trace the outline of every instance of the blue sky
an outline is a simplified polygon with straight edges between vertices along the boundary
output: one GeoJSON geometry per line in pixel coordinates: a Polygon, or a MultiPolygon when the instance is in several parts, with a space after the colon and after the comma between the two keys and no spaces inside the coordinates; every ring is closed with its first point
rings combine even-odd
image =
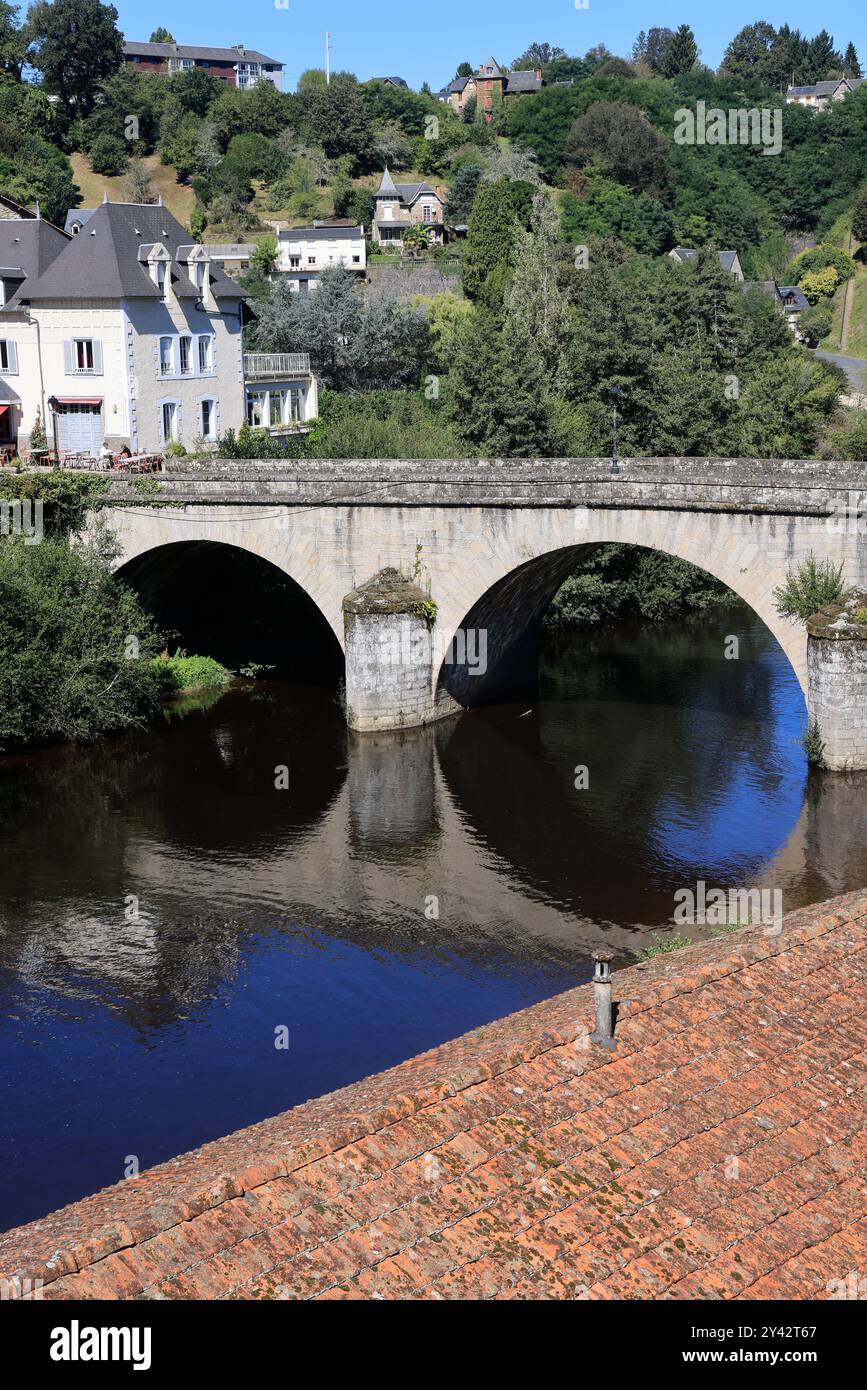
{"type": "Polygon", "coordinates": [[[226,46],[241,42],[285,62],[286,88],[292,88],[304,68],[324,65],[325,30],[331,29],[334,68],[354,71],[360,79],[391,74],[400,75],[416,88],[427,79],[435,91],[451,79],[459,62],[466,60],[476,66],[491,53],[506,66],[533,41],[549,41],[573,55],[603,41],[613,52],[628,56],[636,32],[653,24],[674,27],[686,21],[694,28],[704,63],[717,67],[729,38],[745,24],[763,18],[776,25],[786,22],[810,35],[824,25],[842,48],[851,37],[863,62],[867,64],[867,9],[848,0],[825,0],[821,7],[803,0],[733,0],[724,8],[655,0],[651,6],[632,0],[589,0],[589,9],[576,9],[573,0],[436,0],[428,6],[372,4],[359,0],[290,0],[286,8],[277,8],[274,0],[253,0],[242,8],[229,0],[190,0],[179,10],[167,0],[116,0],[120,27],[128,39],[146,40],[157,25],[168,27],[178,42],[226,46]]]}

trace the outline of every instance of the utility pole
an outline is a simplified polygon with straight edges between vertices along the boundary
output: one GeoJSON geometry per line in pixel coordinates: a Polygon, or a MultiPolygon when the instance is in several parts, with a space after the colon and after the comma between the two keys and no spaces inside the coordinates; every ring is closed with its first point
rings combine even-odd
{"type": "Polygon", "coordinates": [[[331,49],[330,36],[330,32],[326,32],[326,82],[329,86],[331,73],[330,66],[330,53],[331,49]]]}

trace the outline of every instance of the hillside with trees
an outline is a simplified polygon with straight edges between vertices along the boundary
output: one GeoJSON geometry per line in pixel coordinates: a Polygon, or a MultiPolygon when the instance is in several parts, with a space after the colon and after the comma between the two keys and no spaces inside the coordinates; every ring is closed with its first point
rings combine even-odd
{"type": "MultiPolygon", "coordinates": [[[[265,351],[309,351],[324,388],[321,420],[306,439],[282,444],[246,431],[223,443],[228,450],[380,453],[603,454],[610,448],[614,397],[623,452],[805,456],[829,450],[862,458],[864,430],[855,414],[839,407],[843,378],[796,343],[769,294],[739,284],[718,264],[718,250],[737,250],[747,281],[798,284],[811,304],[803,319],[807,343],[832,343],[844,288],[850,279],[862,300],[860,227],[867,165],[867,86],[817,112],[786,103],[782,95],[794,72],[799,83],[861,72],[854,45],[756,22],[733,36],[717,73],[704,66],[693,29],[652,27],[640,33],[625,58],[599,46],[580,56],[537,42],[513,60],[515,69],[542,68],[543,89],[495,104],[490,122],[472,100],[458,113],[425,84],[420,91],[312,68],[285,94],[266,81],[239,91],[196,67],[168,79],[122,65],[116,9],[97,0],[40,0],[26,12],[0,0],[0,182],[5,193],[61,224],[68,210],[106,188],[129,201],[164,199],[198,239],[258,241],[257,260],[245,283],[257,313],[247,341],[265,351]],[[431,181],[445,201],[447,222],[468,227],[466,237],[429,251],[420,237],[412,255],[447,263],[453,276],[447,294],[389,299],[359,287],[346,271],[325,272],[319,293],[301,305],[272,270],[271,222],[303,225],[318,217],[347,217],[370,228],[375,187],[386,164],[400,179],[431,181]],[[781,123],[779,153],[758,144],[677,142],[678,111],[704,109],[764,111],[781,123]],[[684,265],[666,255],[677,244],[701,253],[684,265]]],[[[464,60],[455,75],[473,74],[464,60]]]]}

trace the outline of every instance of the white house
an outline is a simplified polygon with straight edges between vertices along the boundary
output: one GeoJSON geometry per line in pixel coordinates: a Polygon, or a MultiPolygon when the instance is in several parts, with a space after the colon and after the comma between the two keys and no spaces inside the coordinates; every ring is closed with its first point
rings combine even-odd
{"type": "Polygon", "coordinates": [[[37,219],[0,219],[0,281],[4,303],[0,309],[0,416],[7,440],[26,453],[37,412],[51,444],[60,449],[97,455],[102,445],[154,453],[175,442],[187,447],[212,442],[229,428],[237,430],[250,414],[248,391],[256,394],[261,375],[267,382],[267,428],[282,429],[316,416],[318,392],[306,358],[244,353],[244,325],[249,316],[244,291],[209,259],[209,255],[161,205],[102,203],[71,236],[37,219]]]}
{"type": "Polygon", "coordinates": [[[786,104],[801,104],[813,109],[824,110],[829,101],[839,101],[860,87],[865,79],[849,77],[838,77],[810,85],[791,86],[786,90],[786,104]]]}
{"type": "Polygon", "coordinates": [[[279,229],[277,234],[278,252],[275,267],[278,272],[289,277],[291,290],[303,293],[316,289],[321,271],[339,265],[360,275],[365,275],[367,263],[365,235],[363,226],[326,226],[279,229]]]}

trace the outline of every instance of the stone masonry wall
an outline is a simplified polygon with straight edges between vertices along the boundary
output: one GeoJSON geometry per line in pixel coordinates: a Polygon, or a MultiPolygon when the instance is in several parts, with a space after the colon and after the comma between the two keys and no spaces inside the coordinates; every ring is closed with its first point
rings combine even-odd
{"type": "Polygon", "coordinates": [[[867,614],[867,590],[854,589],[820,611],[808,621],[808,703],[810,720],[816,724],[824,744],[823,764],[831,770],[867,769],[867,621],[862,615],[867,614]]]}

